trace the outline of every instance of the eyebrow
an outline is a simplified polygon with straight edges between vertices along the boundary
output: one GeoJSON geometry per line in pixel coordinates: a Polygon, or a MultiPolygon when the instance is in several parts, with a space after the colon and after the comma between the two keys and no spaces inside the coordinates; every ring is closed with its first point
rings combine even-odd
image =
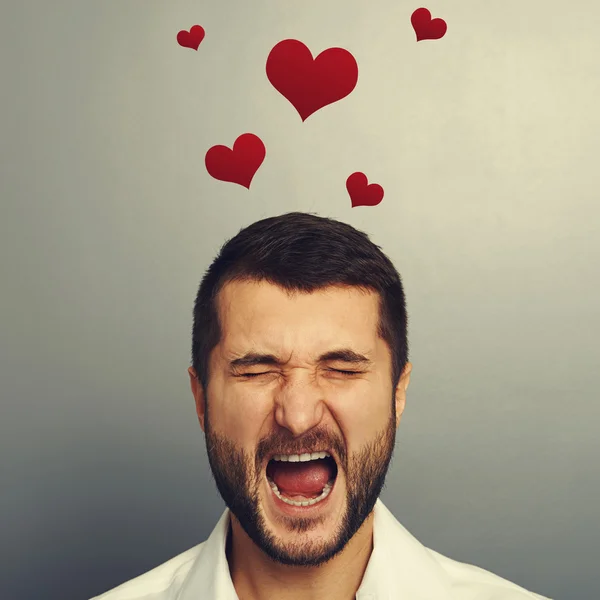
{"type": "MultiPolygon", "coordinates": [[[[338,361],[352,364],[366,368],[373,366],[373,362],[366,356],[355,351],[350,348],[340,348],[322,354],[318,359],[319,363],[338,361]]],[[[281,366],[285,365],[287,361],[283,361],[275,355],[271,354],[253,352],[249,352],[245,354],[229,361],[229,366],[231,370],[235,370],[241,367],[247,367],[257,365],[264,365],[281,366]]]]}

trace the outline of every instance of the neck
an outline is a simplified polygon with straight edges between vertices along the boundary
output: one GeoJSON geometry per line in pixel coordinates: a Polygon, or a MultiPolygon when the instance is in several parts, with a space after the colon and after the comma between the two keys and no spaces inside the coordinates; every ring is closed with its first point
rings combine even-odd
{"type": "Polygon", "coordinates": [[[233,515],[231,517],[226,549],[226,553],[233,585],[240,600],[269,600],[276,597],[281,600],[354,600],[361,583],[373,549],[373,514],[371,514],[341,553],[321,567],[296,567],[274,563],[252,542],[233,515]]]}

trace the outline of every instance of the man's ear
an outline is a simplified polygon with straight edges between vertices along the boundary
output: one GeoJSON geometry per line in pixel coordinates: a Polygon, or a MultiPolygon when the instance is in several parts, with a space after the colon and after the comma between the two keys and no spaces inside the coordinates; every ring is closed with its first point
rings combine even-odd
{"type": "Polygon", "coordinates": [[[412,369],[412,365],[409,361],[405,367],[397,385],[395,393],[396,413],[396,429],[399,426],[406,403],[406,392],[410,382],[410,376],[412,369]]]}
{"type": "Polygon", "coordinates": [[[200,425],[203,431],[205,431],[205,413],[206,407],[204,391],[193,367],[189,367],[188,372],[190,379],[190,384],[196,407],[196,410],[200,425]]]}

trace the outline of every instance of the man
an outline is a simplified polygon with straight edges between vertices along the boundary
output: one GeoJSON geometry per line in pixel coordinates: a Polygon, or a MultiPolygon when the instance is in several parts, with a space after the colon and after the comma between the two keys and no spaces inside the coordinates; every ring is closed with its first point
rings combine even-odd
{"type": "Polygon", "coordinates": [[[207,541],[103,595],[96,600],[535,600],[541,597],[477,567],[457,562],[424,547],[399,523],[379,499],[394,450],[396,432],[404,410],[412,366],[408,361],[407,322],[404,293],[400,277],[390,260],[364,234],[346,224],[306,213],[290,213],[256,222],[226,243],[204,277],[195,302],[190,382],[213,476],[227,508],[207,541]]]}

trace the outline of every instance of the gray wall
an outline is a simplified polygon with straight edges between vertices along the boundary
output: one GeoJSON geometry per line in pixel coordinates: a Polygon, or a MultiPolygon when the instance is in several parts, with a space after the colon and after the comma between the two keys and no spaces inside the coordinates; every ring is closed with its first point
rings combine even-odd
{"type": "Polygon", "coordinates": [[[136,576],[206,538],[224,507],[213,485],[188,382],[191,310],[199,279],[224,240],[255,219],[301,209],[344,220],[370,233],[395,262],[404,279],[408,299],[413,377],[384,501],[404,525],[425,544],[453,558],[478,565],[554,599],[589,600],[600,596],[597,572],[600,551],[599,418],[598,278],[600,213],[599,4],[593,1],[430,2],[427,7],[450,24],[444,39],[416,43],[409,17],[418,4],[385,0],[369,3],[354,0],[166,2],[121,0],[33,2],[3,3],[0,15],[1,104],[0,253],[1,274],[0,573],[2,600],[82,600],[136,576]],[[301,39],[315,54],[334,45],[352,50],[360,69],[359,84],[350,97],[313,115],[305,123],[267,81],[263,66],[271,46],[287,37],[301,39]],[[263,137],[268,156],[249,190],[209,178],[204,168],[204,152],[215,143],[229,145],[247,130],[263,137]],[[386,188],[380,206],[350,208],[345,178],[358,169],[386,188]],[[176,33],[199,22],[208,32],[198,52],[178,47],[176,33]]]}

